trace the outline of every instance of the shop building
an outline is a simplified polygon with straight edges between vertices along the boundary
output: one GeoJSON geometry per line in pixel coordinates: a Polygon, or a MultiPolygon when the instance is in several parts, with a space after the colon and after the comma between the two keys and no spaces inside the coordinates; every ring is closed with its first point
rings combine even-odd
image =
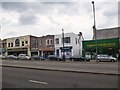
{"type": "Polygon", "coordinates": [[[97,39],[95,40],[91,40],[83,41],[83,51],[82,49],[83,53],[83,56],[88,57],[92,58],[90,59],[95,59],[96,49],[97,47],[97,54],[106,54],[111,55],[115,57],[119,57],[118,56],[120,52],[120,27],[116,27],[118,28],[110,28],[97,30],[96,35],[97,39]]]}
{"type": "Polygon", "coordinates": [[[20,54],[26,54],[30,56],[36,54],[38,54],[38,41],[37,37],[29,35],[24,36],[10,38],[7,38],[6,41],[6,51],[7,49],[6,55],[14,55],[18,56],[20,54]]]}
{"type": "Polygon", "coordinates": [[[62,34],[55,35],[55,41],[54,39],[55,43],[55,55],[59,56],[57,57],[62,57],[63,53],[63,49],[65,53],[65,57],[68,58],[71,56],[80,55],[82,55],[81,48],[81,39],[77,34],[71,33],[65,33],[64,36],[64,49],[63,46],[63,39],[62,34]]]}
{"type": "Polygon", "coordinates": [[[38,37],[38,43],[39,55],[44,56],[46,59],[48,56],[49,55],[53,55],[55,51],[54,44],[54,35],[45,35],[47,36],[38,37]]]}

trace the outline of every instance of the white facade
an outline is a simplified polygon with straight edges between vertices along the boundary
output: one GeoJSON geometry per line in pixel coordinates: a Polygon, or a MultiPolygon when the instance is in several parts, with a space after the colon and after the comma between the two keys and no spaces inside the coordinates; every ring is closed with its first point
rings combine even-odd
{"type": "MultiPolygon", "coordinates": [[[[81,55],[82,55],[82,46],[81,42],[82,44],[81,40],[81,36],[80,38],[77,34],[71,33],[65,33],[64,36],[64,42],[65,40],[64,45],[64,46],[66,50],[65,49],[65,54],[66,58],[69,58],[70,56],[81,55]],[[65,39],[65,38],[67,38],[67,42],[65,39]]],[[[63,52],[62,51],[63,46],[62,39],[62,34],[57,34],[59,35],[55,35],[55,41],[54,39],[55,43],[54,41],[55,45],[55,55],[60,56],[58,57],[62,57],[63,52]]]]}

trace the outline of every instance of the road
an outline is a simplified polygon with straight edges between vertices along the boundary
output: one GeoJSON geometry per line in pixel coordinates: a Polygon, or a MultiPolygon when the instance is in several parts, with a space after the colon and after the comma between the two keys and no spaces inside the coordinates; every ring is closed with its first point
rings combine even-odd
{"type": "Polygon", "coordinates": [[[67,70],[72,71],[70,70],[74,71],[78,71],[82,72],[80,71],[88,72],[103,73],[109,73],[116,74],[120,73],[118,71],[118,62],[98,62],[100,63],[92,62],[66,62],[50,61],[34,61],[18,60],[3,60],[2,63],[2,65],[16,66],[21,67],[25,67],[40,68],[45,69],[60,70],[67,70]]]}
{"type": "Polygon", "coordinates": [[[7,67],[3,67],[2,78],[3,81],[2,82],[3,88],[118,88],[118,76],[116,75],[107,75],[97,74],[81,73],[65,72],[57,71],[37,70],[31,69],[17,68],[7,67]]]}

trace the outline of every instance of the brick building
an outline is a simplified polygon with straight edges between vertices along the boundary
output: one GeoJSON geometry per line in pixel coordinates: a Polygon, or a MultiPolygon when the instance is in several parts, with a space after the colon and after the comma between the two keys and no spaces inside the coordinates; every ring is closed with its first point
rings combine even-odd
{"type": "Polygon", "coordinates": [[[54,35],[45,35],[47,36],[38,37],[38,45],[39,51],[39,55],[44,56],[47,58],[48,55],[50,55],[54,54],[55,51],[54,46],[54,35]]]}

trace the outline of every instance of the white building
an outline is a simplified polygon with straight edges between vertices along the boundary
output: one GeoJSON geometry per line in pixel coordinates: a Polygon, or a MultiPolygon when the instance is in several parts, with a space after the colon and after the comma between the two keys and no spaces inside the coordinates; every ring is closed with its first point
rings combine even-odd
{"type": "MultiPolygon", "coordinates": [[[[82,41],[81,43],[81,36],[80,38],[77,34],[71,33],[65,33],[64,36],[64,47],[65,57],[68,58],[71,56],[80,55],[82,55],[82,43],[81,45],[82,41]]],[[[55,55],[59,56],[57,57],[62,57],[63,51],[63,45],[62,38],[62,34],[57,34],[59,35],[55,35],[55,41],[54,39],[55,43],[54,41],[55,45],[55,55]]]]}

